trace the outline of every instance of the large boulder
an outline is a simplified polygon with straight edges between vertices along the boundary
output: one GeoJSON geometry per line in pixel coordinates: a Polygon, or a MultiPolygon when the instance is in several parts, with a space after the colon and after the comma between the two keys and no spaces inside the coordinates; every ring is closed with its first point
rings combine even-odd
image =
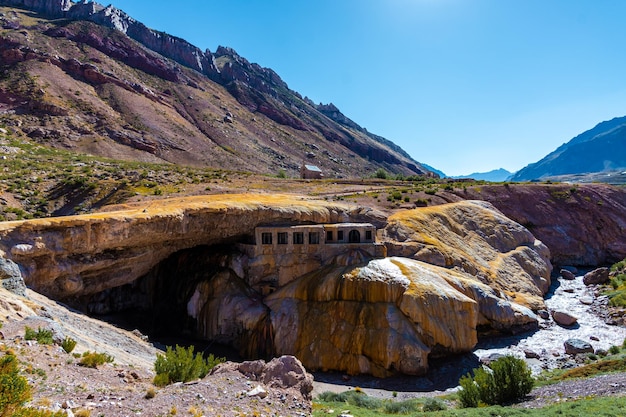
{"type": "Polygon", "coordinates": [[[567,327],[572,326],[577,323],[577,318],[566,312],[556,310],[551,312],[552,317],[555,322],[560,325],[563,326],[567,327]]]}
{"type": "Polygon", "coordinates": [[[602,284],[608,282],[609,278],[609,269],[605,267],[601,267],[603,268],[598,268],[585,274],[583,278],[584,285],[589,285],[602,284]]]}
{"type": "Polygon", "coordinates": [[[585,341],[578,339],[573,338],[565,341],[564,346],[566,354],[574,355],[584,353],[593,353],[594,349],[592,345],[585,341]]]}
{"type": "MultiPolygon", "coordinates": [[[[263,360],[245,361],[240,363],[228,362],[218,365],[210,371],[212,375],[234,372],[238,372],[250,379],[261,383],[266,387],[272,388],[289,389],[294,389],[298,391],[304,399],[310,400],[313,387],[313,376],[308,373],[300,361],[292,356],[284,355],[273,359],[267,363],[263,360]]],[[[260,393],[265,390],[261,386],[260,393]]]]}

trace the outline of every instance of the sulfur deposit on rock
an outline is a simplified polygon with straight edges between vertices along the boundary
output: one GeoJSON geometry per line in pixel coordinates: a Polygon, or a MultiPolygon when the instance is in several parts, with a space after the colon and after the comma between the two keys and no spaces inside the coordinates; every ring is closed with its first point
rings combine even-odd
{"type": "Polygon", "coordinates": [[[548,248],[535,238],[527,229],[504,216],[489,203],[476,201],[467,201],[428,208],[417,209],[399,213],[390,217],[385,232],[388,243],[388,254],[407,257],[449,268],[454,268],[465,272],[480,282],[492,288],[501,294],[501,298],[510,298],[520,304],[536,310],[543,307],[543,296],[547,291],[550,284],[551,267],[548,248]]]}

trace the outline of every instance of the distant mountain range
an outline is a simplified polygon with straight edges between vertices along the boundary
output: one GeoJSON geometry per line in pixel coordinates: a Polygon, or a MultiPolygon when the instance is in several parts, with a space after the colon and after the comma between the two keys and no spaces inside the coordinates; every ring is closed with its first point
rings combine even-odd
{"type": "Polygon", "coordinates": [[[468,175],[457,176],[453,176],[452,178],[459,179],[471,178],[477,180],[481,180],[495,182],[500,182],[505,181],[513,174],[506,169],[500,168],[488,172],[480,173],[476,172],[468,175]]]}
{"type": "MultiPolygon", "coordinates": [[[[555,178],[564,179],[563,176],[577,175],[579,180],[583,181],[581,174],[616,173],[626,170],[626,116],[599,123],[593,128],[577,136],[537,162],[529,165],[517,172],[511,177],[511,181],[525,181],[555,178]]],[[[588,175],[594,181],[598,179],[598,175],[588,175]]]]}

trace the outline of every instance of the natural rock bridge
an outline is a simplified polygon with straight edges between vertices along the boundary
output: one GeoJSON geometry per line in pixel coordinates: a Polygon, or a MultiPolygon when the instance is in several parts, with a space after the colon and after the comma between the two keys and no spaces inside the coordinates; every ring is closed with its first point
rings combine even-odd
{"type": "Polygon", "coordinates": [[[551,269],[548,250],[527,229],[501,215],[489,203],[465,202],[408,211],[389,217],[365,208],[293,196],[225,195],[162,200],[100,214],[2,223],[0,227],[0,248],[3,256],[19,264],[28,285],[42,293],[92,312],[105,313],[137,308],[149,310],[155,327],[184,329],[199,337],[234,345],[245,356],[297,355],[308,368],[383,375],[393,372],[420,374],[427,370],[429,357],[469,351],[476,344],[478,327],[487,327],[505,331],[536,326],[537,320],[531,310],[541,308],[551,269]],[[254,254],[247,253],[241,243],[270,238],[262,233],[286,233],[287,242],[295,240],[293,224],[312,231],[322,224],[329,224],[325,239],[337,239],[343,225],[372,239],[377,228],[384,244],[379,253],[349,242],[338,252],[314,249],[315,257],[304,253],[298,263],[292,253],[273,253],[281,248],[257,248],[254,254]],[[276,269],[272,291],[263,291],[263,278],[275,273],[267,270],[276,269]],[[287,225],[280,230],[266,225],[287,225]]]}

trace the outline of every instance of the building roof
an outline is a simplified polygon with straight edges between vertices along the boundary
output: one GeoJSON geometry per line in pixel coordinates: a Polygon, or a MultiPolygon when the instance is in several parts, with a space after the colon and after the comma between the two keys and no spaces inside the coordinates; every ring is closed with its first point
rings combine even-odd
{"type": "Polygon", "coordinates": [[[304,165],[305,169],[307,169],[309,171],[321,172],[321,169],[318,167],[314,165],[304,165]]]}

